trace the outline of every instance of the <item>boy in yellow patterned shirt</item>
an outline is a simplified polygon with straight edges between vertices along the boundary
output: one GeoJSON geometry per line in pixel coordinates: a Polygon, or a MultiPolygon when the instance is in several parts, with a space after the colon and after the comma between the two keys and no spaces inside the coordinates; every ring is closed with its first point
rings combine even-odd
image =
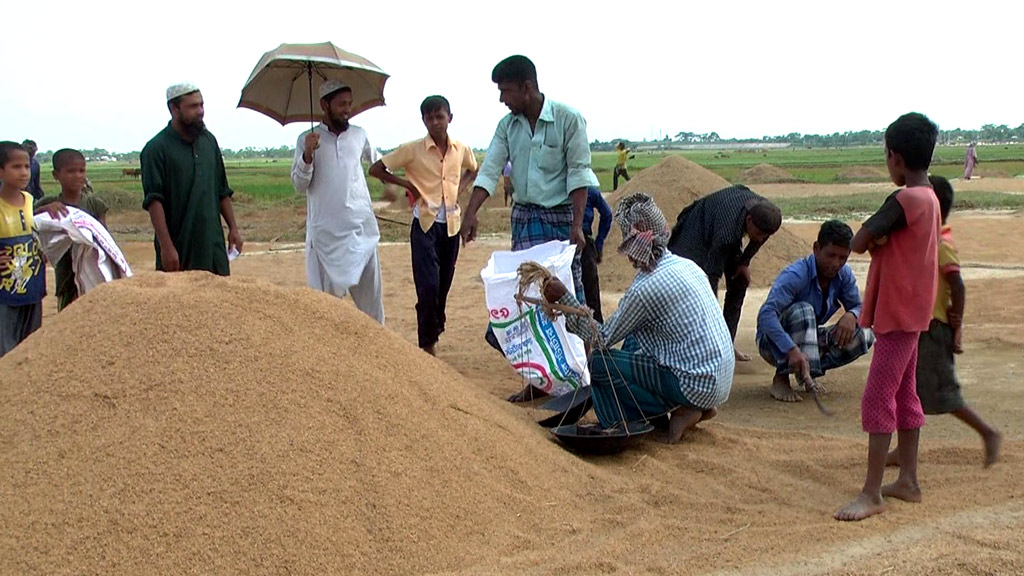
{"type": "Polygon", "coordinates": [[[45,294],[45,268],[34,236],[33,199],[31,194],[22,190],[28,183],[31,176],[30,157],[26,149],[15,142],[0,142],[0,358],[40,327],[42,315],[42,301],[45,294]]]}

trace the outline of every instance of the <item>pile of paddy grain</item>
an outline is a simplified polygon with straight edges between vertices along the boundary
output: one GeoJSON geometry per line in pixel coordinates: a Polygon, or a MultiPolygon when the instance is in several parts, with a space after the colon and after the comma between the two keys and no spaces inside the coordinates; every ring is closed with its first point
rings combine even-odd
{"type": "Polygon", "coordinates": [[[242,574],[247,573],[328,574],[417,573],[460,569],[520,546],[541,546],[556,535],[565,509],[590,482],[589,465],[564,452],[520,411],[485,394],[453,370],[359,313],[349,302],[304,289],[279,288],[260,281],[192,273],[170,275],[151,273],[101,286],[58,315],[0,361],[4,396],[0,408],[0,527],[0,573],[242,574]]]}
{"type": "MultiPolygon", "coordinates": [[[[652,197],[664,214],[670,226],[674,225],[678,214],[687,206],[698,198],[730,186],[728,181],[693,162],[677,155],[669,155],[655,165],[640,172],[607,200],[614,206],[624,197],[636,192],[644,192],[652,197]]],[[[758,287],[770,286],[779,272],[786,266],[810,252],[810,246],[806,245],[783,226],[754,257],[751,267],[752,285],[758,287]]],[[[604,262],[600,269],[602,291],[621,292],[627,288],[636,272],[626,259],[615,254],[615,249],[621,241],[621,232],[614,225],[606,243],[604,262]]],[[[720,290],[724,290],[724,282],[720,282],[720,290]]]]}
{"type": "Polygon", "coordinates": [[[771,164],[766,163],[762,163],[743,171],[740,176],[739,181],[749,185],[760,184],[789,183],[798,183],[802,181],[785,170],[771,164]]]}
{"type": "Polygon", "coordinates": [[[845,169],[836,174],[835,180],[839,182],[886,182],[890,179],[888,173],[883,169],[871,166],[854,166],[845,169]]]}

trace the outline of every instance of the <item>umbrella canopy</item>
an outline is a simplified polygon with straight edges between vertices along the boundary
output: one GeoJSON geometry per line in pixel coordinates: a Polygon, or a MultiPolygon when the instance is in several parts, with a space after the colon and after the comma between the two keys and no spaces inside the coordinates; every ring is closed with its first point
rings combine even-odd
{"type": "Polygon", "coordinates": [[[329,42],[315,44],[282,44],[277,48],[264,54],[252,72],[242,91],[238,107],[251,109],[267,115],[283,125],[293,122],[320,120],[321,109],[313,104],[320,85],[329,80],[337,80],[351,87],[353,96],[352,116],[384,103],[383,90],[388,75],[367,59],[340,49],[329,42]]]}

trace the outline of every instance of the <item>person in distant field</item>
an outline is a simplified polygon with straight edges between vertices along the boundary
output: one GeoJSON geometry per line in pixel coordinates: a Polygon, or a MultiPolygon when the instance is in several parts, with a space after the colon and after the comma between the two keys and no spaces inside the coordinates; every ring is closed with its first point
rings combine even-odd
{"type": "MultiPolygon", "coordinates": [[[[939,201],[942,225],[938,249],[939,285],[929,329],[919,335],[916,371],[916,389],[925,415],[952,414],[980,434],[984,443],[984,466],[989,467],[998,461],[1003,436],[967,405],[963,398],[955,369],[955,354],[962,354],[962,324],[965,305],[965,287],[960,272],[960,260],[947,219],[952,207],[954,196],[953,188],[947,179],[933,175],[928,178],[939,201]]],[[[899,448],[888,453],[887,464],[899,465],[899,448]]]]}
{"type": "Polygon", "coordinates": [[[857,324],[862,305],[855,275],[847,264],[853,232],[847,224],[838,220],[828,220],[821,225],[812,254],[791,264],[778,275],[758,315],[756,339],[760,355],[777,369],[769,390],[771,397],[784,402],[802,401],[801,397],[791,387],[790,374],[794,375],[805,390],[822,389],[815,380],[830,370],[847,364],[866,354],[875,340],[871,329],[862,329],[857,324]],[[831,326],[824,325],[838,310],[841,305],[845,313],[831,326]]]}
{"type": "Polygon", "coordinates": [[[420,106],[421,117],[428,133],[426,137],[402,145],[370,166],[369,174],[384,182],[404,187],[415,201],[410,236],[413,274],[417,295],[418,346],[429,354],[436,355],[435,346],[445,329],[447,297],[454,277],[460,246],[458,235],[461,219],[458,196],[472,184],[478,167],[472,148],[448,136],[448,127],[453,117],[448,100],[441,95],[428,96],[420,106]],[[405,170],[405,179],[392,172],[405,170]]]}
{"type": "MultiPolygon", "coordinates": [[[[586,121],[578,111],[564,104],[553,101],[539,91],[535,64],[524,56],[514,55],[498,63],[492,71],[491,79],[499,89],[501,101],[511,112],[500,120],[481,167],[469,204],[463,217],[461,234],[464,244],[473,241],[478,233],[478,212],[484,201],[494,194],[503,168],[511,160],[515,196],[511,214],[512,251],[520,251],[551,241],[568,241],[577,245],[577,253],[572,265],[575,292],[578,300],[585,303],[581,258],[586,243],[583,226],[588,187],[600,185],[591,169],[591,153],[586,131],[586,121]]],[[[508,399],[514,402],[525,401],[543,394],[530,385],[508,399]]],[[[499,346],[489,326],[486,339],[494,348],[499,346]]]]}
{"type": "MultiPolygon", "coordinates": [[[[83,154],[77,150],[69,149],[60,149],[52,157],[54,179],[60,184],[61,192],[55,196],[44,197],[35,203],[36,212],[52,204],[75,207],[85,212],[106,226],[105,216],[108,210],[107,205],[95,195],[86,195],[84,191],[86,178],[86,160],[83,154]]],[[[54,264],[55,278],[55,291],[58,313],[79,297],[73,266],[72,251],[68,250],[62,258],[54,264]]]]}
{"type": "Polygon", "coordinates": [[[237,252],[242,252],[243,241],[233,213],[232,199],[233,191],[228,185],[223,158],[217,140],[206,128],[204,121],[204,100],[197,86],[189,82],[171,85],[165,94],[171,118],[166,127],[150,140],[141,151],[140,160],[144,196],[142,208],[149,212],[155,233],[156,268],[165,272],[188,270],[201,270],[224,276],[230,273],[228,253],[221,221],[222,217],[228,228],[227,244],[237,252]]]}
{"type": "Polygon", "coordinates": [[[586,244],[582,256],[582,274],[587,306],[593,311],[594,318],[599,322],[603,322],[603,316],[601,308],[600,286],[598,266],[603,260],[603,254],[604,244],[610,230],[613,218],[612,211],[598,187],[589,187],[583,223],[583,229],[586,240],[586,244]],[[593,225],[595,210],[600,216],[596,238],[593,233],[593,225]]]}
{"type": "MultiPolygon", "coordinates": [[[[782,214],[778,207],[743,185],[734,185],[698,199],[682,210],[678,216],[668,246],[673,253],[696,262],[705,272],[716,295],[721,277],[725,274],[726,286],[723,314],[731,335],[735,340],[746,291],[750,283],[749,267],[752,259],[763,245],[782,225],[782,214]],[[745,248],[742,241],[745,237],[749,239],[745,248]]],[[[736,361],[750,361],[748,355],[735,351],[736,361]]]]}
{"type": "MultiPolygon", "coordinates": [[[[22,145],[4,140],[0,145],[0,358],[9,352],[42,325],[42,302],[46,292],[45,267],[34,233],[35,227],[32,195],[24,189],[31,179],[31,162],[29,153],[22,145]]],[[[51,207],[54,216],[58,216],[56,207],[51,207]]]]}
{"type": "Polygon", "coordinates": [[[507,162],[502,173],[503,178],[502,179],[503,184],[504,200],[505,206],[509,206],[510,202],[514,202],[514,185],[512,181],[512,167],[511,162],[507,162]]]}
{"type": "Polygon", "coordinates": [[[293,188],[306,195],[307,209],[306,240],[306,274],[309,287],[342,298],[350,295],[357,308],[381,324],[385,323],[380,266],[378,256],[379,230],[362,166],[363,159],[371,164],[378,160],[378,153],[371,145],[364,129],[349,123],[353,101],[352,88],[340,82],[329,80],[319,87],[320,105],[323,115],[322,123],[300,135],[297,142],[291,173],[293,188]]]}
{"type": "Polygon", "coordinates": [[[613,171],[613,191],[617,190],[620,176],[628,182],[630,178],[627,171],[627,166],[628,160],[634,157],[626,147],[624,142],[620,141],[617,145],[616,149],[617,155],[616,164],[613,171]]]}
{"type": "Polygon", "coordinates": [[[858,496],[834,513],[834,518],[843,521],[857,521],[885,511],[885,495],[914,503],[922,500],[917,475],[919,432],[925,421],[916,385],[919,336],[930,328],[938,285],[938,240],[940,232],[940,208],[927,174],[938,135],[938,127],[923,114],[909,113],[900,117],[886,128],[884,137],[887,168],[894,183],[901,188],[889,195],[878,211],[865,222],[852,241],[852,250],[857,253],[871,251],[871,260],[859,324],[864,328],[872,328],[876,338],[875,348],[861,402],[862,429],[869,434],[867,471],[863,487],[858,496]],[[887,455],[893,432],[898,432],[900,474],[894,483],[882,486],[887,455]]]}
{"type": "MultiPolygon", "coordinates": [[[[602,428],[611,428],[622,422],[668,418],[668,428],[663,440],[674,444],[700,421],[715,417],[718,406],[727,400],[731,390],[735,364],[730,336],[704,272],[692,261],[677,256],[665,249],[670,230],[664,216],[649,196],[638,192],[619,202],[615,217],[624,239],[618,249],[636,270],[636,276],[607,322],[597,323],[578,315],[565,315],[566,329],[595,347],[589,363],[595,411],[602,428]],[[621,350],[610,347],[621,341],[621,350]]],[[[547,302],[577,308],[582,305],[558,279],[553,277],[542,285],[542,295],[547,302]]]]}
{"type": "Polygon", "coordinates": [[[41,167],[36,157],[38,147],[35,141],[27,139],[22,142],[22,147],[30,154],[31,172],[30,180],[25,188],[33,197],[36,201],[45,195],[41,183],[41,167]]]}
{"type": "Polygon", "coordinates": [[[979,162],[977,155],[976,148],[976,142],[971,142],[967,148],[965,153],[965,157],[964,180],[971,180],[976,164],[979,162]]]}

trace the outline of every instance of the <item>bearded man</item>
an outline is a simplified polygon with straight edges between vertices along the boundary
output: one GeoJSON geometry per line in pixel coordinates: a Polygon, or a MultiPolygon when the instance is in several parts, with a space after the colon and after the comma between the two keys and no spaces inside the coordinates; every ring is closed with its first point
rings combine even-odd
{"type": "Polygon", "coordinates": [[[166,127],[150,140],[142,150],[140,158],[144,196],[143,208],[149,212],[155,233],[156,269],[168,272],[183,270],[202,270],[225,276],[229,275],[229,261],[221,220],[222,216],[228,228],[228,243],[234,252],[241,252],[243,243],[234,217],[231,197],[233,192],[228,185],[222,154],[216,139],[206,128],[204,122],[204,102],[200,90],[192,83],[180,83],[167,88],[167,106],[172,118],[166,127]]]}
{"type": "Polygon", "coordinates": [[[356,307],[381,324],[385,322],[380,268],[377,251],[380,236],[361,162],[376,163],[379,155],[370,143],[364,129],[349,123],[353,105],[353,94],[351,88],[336,80],[329,80],[320,85],[319,92],[323,122],[298,137],[290,178],[295,190],[306,195],[307,207],[306,238],[306,274],[309,287],[342,298],[350,295],[356,307]]]}

